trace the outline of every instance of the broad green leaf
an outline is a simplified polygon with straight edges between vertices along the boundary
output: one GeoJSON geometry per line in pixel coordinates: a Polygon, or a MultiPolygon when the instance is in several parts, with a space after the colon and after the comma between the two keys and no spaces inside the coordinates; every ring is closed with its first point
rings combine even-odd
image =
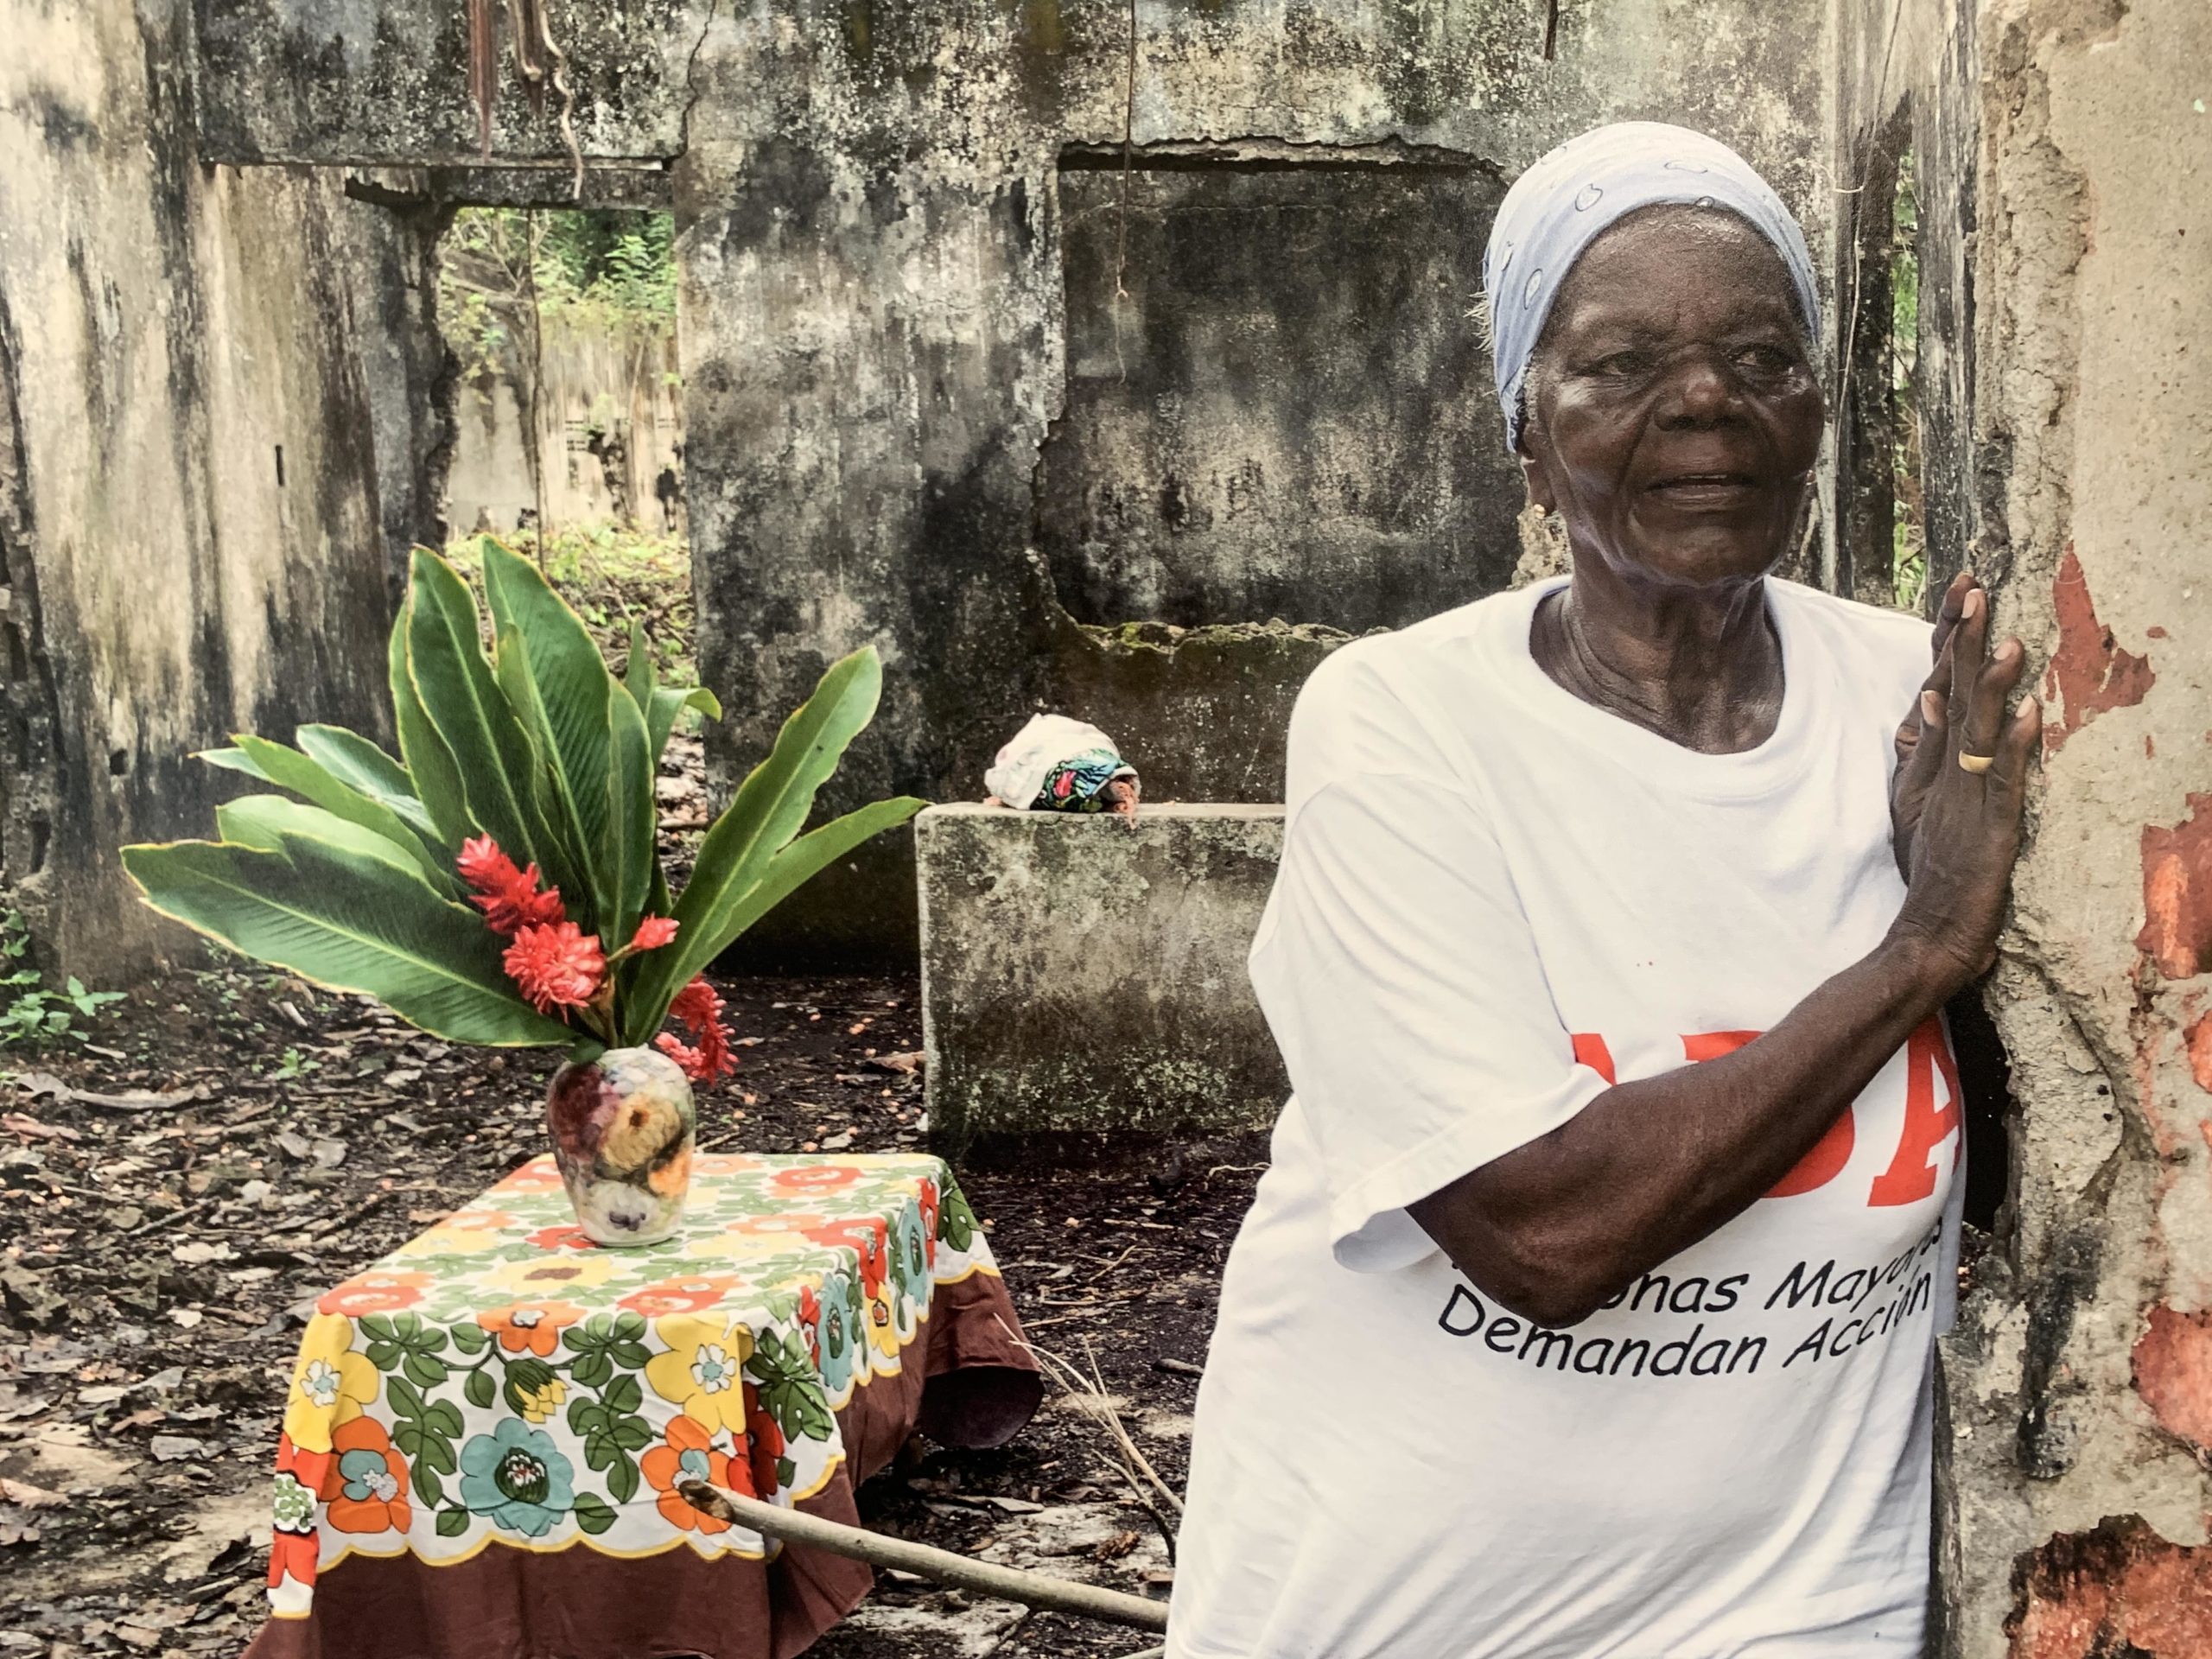
{"type": "Polygon", "coordinates": [[[657,766],[679,714],[686,706],[697,709],[710,719],[721,719],[721,705],[711,691],[702,687],[686,688],[659,686],[655,689],[647,714],[652,751],[657,766]]]}
{"type": "Polygon", "coordinates": [[[677,717],[686,706],[696,709],[709,719],[721,720],[723,709],[713,693],[703,687],[686,688],[660,686],[643,626],[633,620],[631,626],[629,657],[623,684],[646,716],[652,756],[657,769],[677,717]]]}
{"type": "Polygon", "coordinates": [[[502,629],[493,669],[496,683],[528,735],[536,757],[531,792],[550,839],[543,875],[567,895],[574,918],[589,932],[607,912],[595,891],[595,875],[566,781],[554,760],[555,748],[550,722],[518,630],[511,626],[502,629]]]}
{"type": "Polygon", "coordinates": [[[675,991],[702,970],[736,933],[723,931],[725,920],[766,874],[769,861],[803,827],[819,787],[834,772],[846,748],[873,716],[880,691],[881,667],[874,649],[864,647],[832,665],[806,702],[786,721],[769,756],[749,774],[702,842],[692,877],[672,912],[683,926],[672,945],[648,955],[634,988],[635,1013],[629,1028],[648,1034],[657,1028],[675,991]]]}
{"type": "MultiPolygon", "coordinates": [[[[874,836],[907,821],[928,804],[918,798],[895,798],[857,810],[817,829],[780,850],[771,861],[764,877],[742,893],[729,895],[722,907],[698,922],[709,944],[702,967],[812,877],[874,836]]],[[[620,1005],[624,1010],[623,1041],[632,1045],[649,1042],[666,1017],[667,1003],[688,980],[674,982],[667,999],[654,1004],[642,987],[629,988],[620,1005]]],[[[642,980],[645,964],[680,945],[693,923],[687,921],[677,941],[663,951],[632,959],[642,980]]]]}
{"type": "Polygon", "coordinates": [[[629,629],[629,648],[624,678],[624,685],[641,709],[649,708],[658,681],[657,672],[652,658],[650,648],[642,624],[632,619],[629,629]]]}
{"type": "Polygon", "coordinates": [[[276,796],[250,796],[218,806],[216,813],[218,832],[223,842],[268,852],[287,853],[290,841],[302,839],[318,841],[384,864],[403,877],[420,877],[422,866],[412,854],[388,839],[323,809],[276,796]]]}
{"type": "MultiPolygon", "coordinates": [[[[613,745],[602,786],[607,806],[607,831],[603,846],[607,886],[615,900],[601,939],[609,951],[627,944],[642,916],[658,870],[655,768],[643,715],[626,695],[611,699],[613,745]]],[[[673,945],[648,955],[665,955],[673,945]]]]}
{"type": "Polygon", "coordinates": [[[396,845],[414,858],[435,887],[457,897],[463,891],[450,862],[433,853],[406,822],[389,807],[335,778],[309,755],[249,734],[234,737],[238,750],[266,780],[396,845]]]}
{"type": "Polygon", "coordinates": [[[282,851],[200,842],[124,848],[124,866],[155,909],[260,960],[289,969],[321,986],[375,996],[411,1023],[447,1040],[494,1046],[550,1045],[571,1041],[575,1033],[524,1002],[502,969],[500,944],[474,910],[441,897],[420,876],[346,844],[302,836],[283,836],[282,851]]]}
{"type": "Polygon", "coordinates": [[[335,778],[391,810],[435,848],[439,842],[438,832],[414,792],[414,784],[403,766],[371,741],[341,727],[309,723],[296,729],[295,745],[335,778]]]}
{"type": "Polygon", "coordinates": [[[542,872],[556,880],[566,872],[538,810],[535,784],[537,759],[526,731],[502,694],[480,643],[481,620],[473,596],[461,576],[438,556],[418,547],[413,556],[407,651],[409,670],[423,708],[454,760],[467,813],[518,865],[537,861],[542,872]]]}
{"type": "Polygon", "coordinates": [[[423,707],[412,670],[410,642],[416,600],[411,592],[395,621],[388,648],[388,675],[402,756],[424,811],[435,828],[443,852],[456,857],[463,842],[479,832],[468,810],[456,760],[423,707]]]}
{"type": "Polygon", "coordinates": [[[479,542],[486,586],[498,636],[500,684],[516,698],[516,670],[524,666],[543,720],[557,802],[574,822],[573,840],[583,876],[592,883],[595,917],[604,919],[620,908],[620,891],[607,877],[608,799],[601,782],[608,768],[613,740],[612,701],[620,694],[584,623],[533,566],[488,536],[479,542]],[[518,640],[525,663],[512,664],[510,639],[518,640]]]}
{"type": "Polygon", "coordinates": [[[274,783],[240,747],[211,749],[197,752],[194,757],[213,766],[241,773],[264,782],[274,783]]]}

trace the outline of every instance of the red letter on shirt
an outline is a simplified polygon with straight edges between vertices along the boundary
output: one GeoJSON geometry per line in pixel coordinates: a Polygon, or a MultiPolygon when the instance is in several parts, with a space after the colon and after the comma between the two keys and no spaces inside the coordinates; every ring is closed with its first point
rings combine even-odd
{"type": "MultiPolygon", "coordinates": [[[[1777,1198],[1793,1196],[1816,1190],[1834,1179],[1849,1160],[1856,1141],[1853,1110],[1847,1106],[1821,1138],[1785,1176],[1764,1196],[1777,1198]]],[[[1760,1034],[1755,1032],[1740,1031],[1700,1033],[1682,1038],[1687,1059],[1694,1063],[1719,1058],[1744,1046],[1760,1034]]]]}
{"type": "Polygon", "coordinates": [[[1904,1205],[1926,1198],[1936,1191],[1936,1175],[1931,1161],[1934,1149],[1961,1124],[1961,1088],[1955,1063],[1937,1015],[1932,1016],[1910,1037],[1907,1046],[1907,1090],[1901,1140],[1889,1168],[1873,1181],[1868,1198],[1869,1207],[1904,1205]],[[1948,1098],[1939,1110],[1935,1101],[1935,1077],[1939,1069],[1948,1089],[1948,1098]]]}
{"type": "Polygon", "coordinates": [[[1615,1065],[1605,1039],[1599,1033],[1573,1033],[1571,1038],[1574,1062],[1595,1070],[1609,1085],[1618,1085],[1615,1065]]]}

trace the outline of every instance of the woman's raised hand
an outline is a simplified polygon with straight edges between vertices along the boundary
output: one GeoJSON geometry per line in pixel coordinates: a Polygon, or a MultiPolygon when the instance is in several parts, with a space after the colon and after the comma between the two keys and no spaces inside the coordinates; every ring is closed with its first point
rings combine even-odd
{"type": "Polygon", "coordinates": [[[1970,575],[1961,575],[1947,592],[1937,625],[1936,667],[1897,739],[1900,762],[1891,791],[1894,846],[1909,893],[1894,929],[1927,944],[1961,986],[1993,963],[2012,870],[2018,851],[2027,771],[2040,737],[2041,711],[2036,698],[2025,697],[2008,719],[2006,705],[2024,671],[2025,657],[2018,639],[2008,638],[1992,650],[1988,646],[1989,604],[1986,594],[1970,575]]]}
{"type": "MultiPolygon", "coordinates": [[[[1927,785],[1940,774],[1932,766],[1916,770],[1911,764],[1923,731],[1922,696],[1916,693],[1900,722],[1894,739],[1897,763],[1891,779],[1892,850],[1900,873],[1909,883],[1911,877],[1911,844],[1926,798],[1927,785]]],[[[1981,590],[1979,580],[1969,571],[1960,571],[1947,588],[1932,631],[1931,669],[1920,690],[1942,696],[1948,692],[1952,671],[1947,646],[1962,615],[1966,594],[1981,590]]]]}

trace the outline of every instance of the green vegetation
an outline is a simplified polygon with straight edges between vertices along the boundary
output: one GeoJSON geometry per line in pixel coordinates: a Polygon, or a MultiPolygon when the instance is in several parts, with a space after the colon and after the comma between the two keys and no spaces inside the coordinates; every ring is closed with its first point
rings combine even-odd
{"type": "MultiPolygon", "coordinates": [[[[551,585],[584,620],[601,652],[620,665],[626,662],[633,626],[641,626],[652,653],[653,668],[663,681],[690,684],[698,679],[692,645],[695,621],[689,544],[682,534],[656,534],[607,524],[556,527],[539,560],[536,531],[525,529],[503,539],[519,554],[538,563],[551,585]]],[[[484,538],[472,536],[448,544],[445,557],[480,588],[482,584],[478,550],[484,538]]]]}
{"type": "Polygon", "coordinates": [[[121,993],[88,991],[76,976],[67,977],[60,993],[46,988],[44,977],[29,958],[29,939],[24,919],[19,911],[10,908],[0,912],[0,965],[7,970],[0,976],[0,1046],[30,1045],[83,1038],[74,1027],[79,1020],[92,1016],[102,1006],[121,1000],[121,993]]]}
{"type": "Polygon", "coordinates": [[[637,210],[597,209],[539,213],[519,208],[471,207],[458,210],[441,247],[438,304],[441,329],[462,360],[464,375],[473,380],[493,370],[512,344],[529,351],[533,317],[665,334],[675,327],[676,295],[672,219],[669,214],[637,210]]]}
{"type": "Polygon", "coordinates": [[[300,726],[292,747],[250,735],[200,758],[287,792],[245,795],[217,809],[218,840],[124,847],[122,861],[152,907],[247,955],[327,988],[371,995],[418,1027],[450,1040],[491,1046],[570,1046],[580,1058],[652,1039],[677,996],[745,930],[819,871],[921,809],[912,797],[877,802],[802,834],[817,795],[878,705],[882,671],[866,647],[831,665],[700,842],[688,885],[674,894],[659,862],[655,779],[673,723],[687,706],[719,718],[721,708],[703,689],[661,683],[641,626],[632,626],[624,673],[612,673],[588,627],[527,558],[485,537],[473,549],[490,617],[460,571],[435,552],[418,548],[388,653],[398,757],[344,728],[300,726]]]}

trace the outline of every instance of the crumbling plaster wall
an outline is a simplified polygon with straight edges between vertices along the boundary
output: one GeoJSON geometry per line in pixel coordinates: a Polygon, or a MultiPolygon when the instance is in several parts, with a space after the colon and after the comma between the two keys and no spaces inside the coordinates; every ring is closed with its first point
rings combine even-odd
{"type": "Polygon", "coordinates": [[[416,226],[346,198],[339,175],[203,166],[191,141],[190,34],[181,9],[122,1],[10,0],[0,58],[0,540],[7,733],[0,749],[0,855],[11,891],[49,955],[89,979],[127,973],[177,938],[133,901],[115,853],[121,842],[207,830],[219,776],[186,757],[243,728],[285,736],[300,719],[375,726],[398,550],[434,531],[442,358],[430,320],[426,245],[416,226]]]}
{"type": "Polygon", "coordinates": [[[2016,1098],[2012,1196],[1943,1355],[1949,1442],[1942,1558],[1952,1616],[1943,1651],[1967,1659],[2084,1659],[2122,1653],[2167,1659],[2212,1653],[2212,382],[2200,363],[2212,336],[2212,18],[2198,0],[1986,0],[1973,20],[1980,88],[1974,321],[1971,353],[1970,559],[1995,586],[1999,624],[2027,639],[2048,704],[2045,750],[2013,914],[1986,999],[2012,1057],[2016,1098]]]}
{"type": "MultiPolygon", "coordinates": [[[[1820,158],[1825,137],[1822,4],[1596,0],[1563,5],[1554,60],[1541,56],[1543,9],[1503,0],[1410,5],[1248,0],[1138,7],[1134,41],[1125,9],[976,0],[920,9],[844,2],[734,9],[710,20],[693,59],[687,146],[676,163],[691,529],[697,550],[702,668],[734,715],[711,739],[709,760],[725,781],[838,654],[873,642],[887,658],[886,703],[833,787],[842,803],[902,789],[944,799],[970,796],[992,752],[1033,706],[1058,700],[1048,618],[1022,604],[1021,563],[1034,537],[1039,460],[1064,405],[1069,370],[1058,186],[1062,152],[1135,146],[1260,154],[1281,162],[1344,145],[1447,159],[1508,178],[1564,136],[1609,116],[1655,115],[1709,128],[1744,147],[1821,234],[1831,216],[1820,158]]],[[[888,838],[780,912],[757,944],[785,960],[906,949],[913,934],[910,843],[888,838]]],[[[1192,607],[1175,621],[1262,621],[1192,607]]],[[[1378,429],[1376,447],[1416,439],[1378,429]]],[[[1471,595],[1440,591],[1436,609],[1471,595]]]]}

